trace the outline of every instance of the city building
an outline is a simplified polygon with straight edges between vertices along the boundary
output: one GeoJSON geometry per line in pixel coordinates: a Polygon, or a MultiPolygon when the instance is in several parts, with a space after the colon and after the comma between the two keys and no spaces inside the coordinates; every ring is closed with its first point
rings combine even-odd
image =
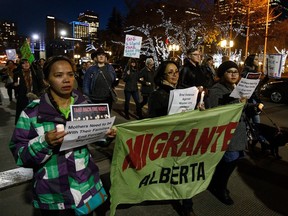
{"type": "Polygon", "coordinates": [[[46,16],[46,39],[45,37],[46,45],[46,57],[49,57],[55,55],[68,55],[69,57],[73,57],[73,48],[70,43],[64,40],[63,37],[71,38],[72,36],[72,28],[70,24],[65,22],[58,19],[53,16],[46,16]]]}
{"type": "Polygon", "coordinates": [[[84,12],[79,14],[78,19],[78,21],[84,23],[88,24],[88,33],[87,35],[82,37],[83,41],[88,43],[93,44],[97,43],[98,39],[99,20],[99,18],[97,14],[92,11],[87,10],[87,11],[84,12]]]}
{"type": "Polygon", "coordinates": [[[17,27],[15,22],[9,21],[0,21],[0,54],[5,54],[5,50],[10,49],[14,49],[18,51],[23,43],[23,42],[25,39],[25,37],[17,35],[17,27]]]}

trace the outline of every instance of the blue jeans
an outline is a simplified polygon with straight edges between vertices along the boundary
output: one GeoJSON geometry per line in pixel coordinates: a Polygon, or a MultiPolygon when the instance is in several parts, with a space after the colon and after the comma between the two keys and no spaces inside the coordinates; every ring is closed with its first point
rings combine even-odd
{"type": "Polygon", "coordinates": [[[139,99],[139,95],[138,91],[128,91],[124,90],[125,97],[125,101],[124,110],[126,115],[130,114],[129,113],[129,111],[130,99],[132,95],[132,97],[136,105],[136,111],[138,116],[141,117],[142,117],[141,107],[140,106],[139,99]]]}

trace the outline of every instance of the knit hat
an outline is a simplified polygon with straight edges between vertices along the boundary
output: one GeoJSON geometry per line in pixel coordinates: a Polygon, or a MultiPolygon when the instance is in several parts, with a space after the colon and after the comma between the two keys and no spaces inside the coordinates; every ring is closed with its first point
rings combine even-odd
{"type": "Polygon", "coordinates": [[[225,72],[231,68],[235,68],[238,69],[238,67],[236,63],[232,61],[226,61],[222,63],[219,67],[217,71],[217,74],[220,79],[224,74],[225,72]]]}

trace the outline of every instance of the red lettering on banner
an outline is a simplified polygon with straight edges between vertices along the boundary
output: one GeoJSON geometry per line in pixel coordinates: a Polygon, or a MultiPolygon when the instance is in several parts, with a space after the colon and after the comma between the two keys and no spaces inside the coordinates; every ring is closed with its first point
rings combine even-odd
{"type": "Polygon", "coordinates": [[[225,131],[225,137],[224,135],[223,145],[221,151],[226,151],[226,150],[228,147],[229,142],[232,138],[233,137],[234,131],[236,128],[238,124],[238,122],[230,122],[230,125],[229,123],[225,131]],[[230,132],[233,130],[233,133],[230,132]]]}
{"type": "Polygon", "coordinates": [[[158,135],[157,135],[153,140],[150,147],[149,155],[149,159],[152,161],[158,159],[162,153],[166,142],[156,143],[160,140],[167,140],[169,136],[169,134],[167,133],[162,133],[158,135]]]}
{"type": "Polygon", "coordinates": [[[123,162],[122,169],[123,171],[128,168],[139,170],[146,166],[148,156],[151,161],[161,158],[165,158],[169,156],[174,157],[188,156],[200,154],[204,154],[208,151],[212,152],[210,153],[216,152],[217,143],[219,145],[218,141],[221,136],[224,136],[222,144],[221,151],[225,151],[227,148],[230,140],[232,139],[234,131],[239,123],[235,122],[230,122],[229,124],[216,127],[208,128],[204,128],[200,135],[200,137],[197,141],[196,138],[199,132],[199,129],[191,129],[191,130],[187,137],[185,130],[181,130],[173,131],[170,134],[166,132],[157,135],[151,134],[146,134],[138,135],[135,139],[135,144],[132,138],[126,141],[129,150],[129,154],[125,158],[123,162]],[[195,143],[196,145],[194,149],[195,143]]]}

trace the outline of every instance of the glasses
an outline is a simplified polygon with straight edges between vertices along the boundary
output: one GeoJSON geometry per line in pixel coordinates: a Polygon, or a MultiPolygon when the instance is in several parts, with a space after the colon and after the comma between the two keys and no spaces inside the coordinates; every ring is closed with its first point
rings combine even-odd
{"type": "Polygon", "coordinates": [[[166,73],[168,76],[172,76],[179,75],[179,71],[174,71],[176,72],[170,71],[166,73]]]}
{"type": "Polygon", "coordinates": [[[236,74],[239,75],[239,74],[238,70],[227,70],[226,73],[229,74],[234,74],[232,75],[236,74]]]}

